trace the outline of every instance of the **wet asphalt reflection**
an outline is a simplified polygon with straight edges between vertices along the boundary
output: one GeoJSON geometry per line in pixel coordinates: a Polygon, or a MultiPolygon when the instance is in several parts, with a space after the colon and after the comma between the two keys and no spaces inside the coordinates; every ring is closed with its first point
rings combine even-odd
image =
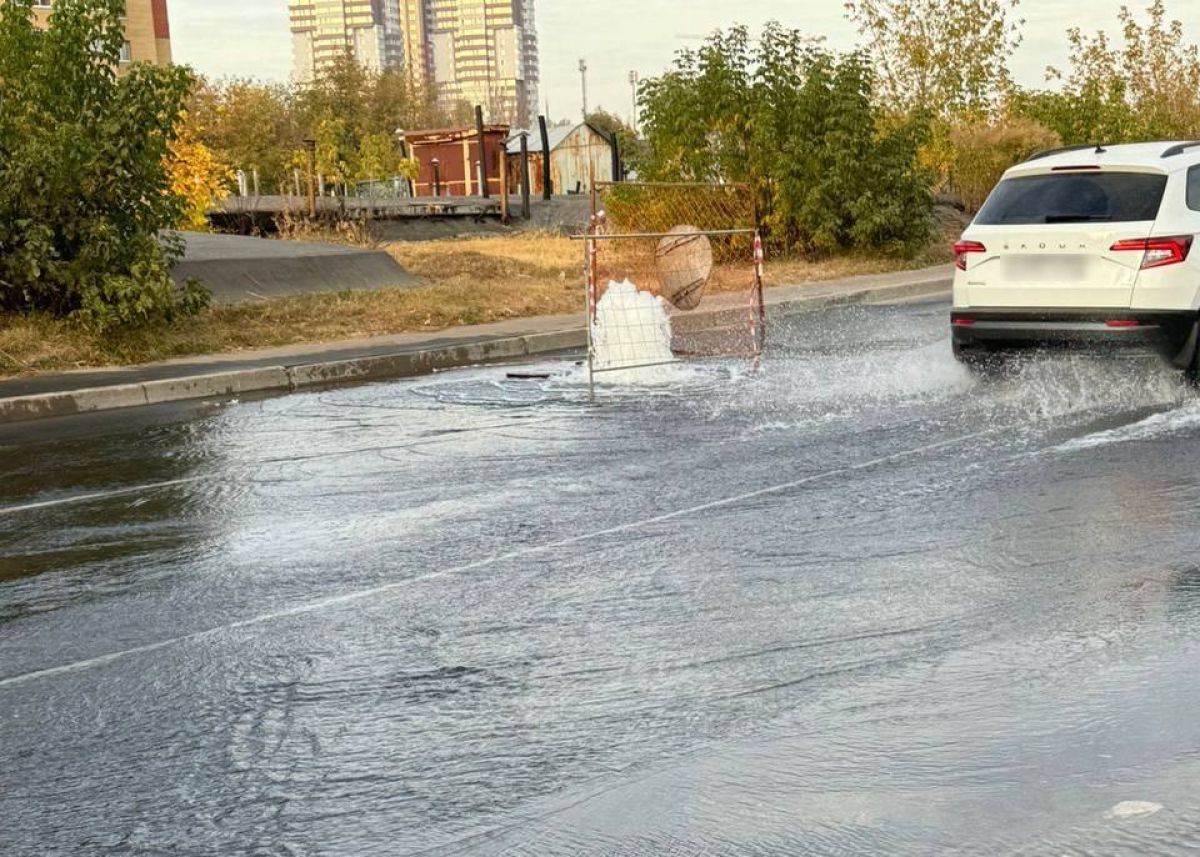
{"type": "Polygon", "coordinates": [[[1190,854],[1200,847],[1200,537],[1200,399],[1155,360],[1060,354],[1034,357],[981,381],[950,359],[945,306],[937,303],[835,310],[781,324],[761,369],[721,363],[666,368],[642,387],[606,386],[593,406],[571,361],[542,364],[550,380],[507,380],[503,366],[444,373],[416,381],[6,430],[0,442],[0,847],[2,855],[393,855],[1190,854]]]}

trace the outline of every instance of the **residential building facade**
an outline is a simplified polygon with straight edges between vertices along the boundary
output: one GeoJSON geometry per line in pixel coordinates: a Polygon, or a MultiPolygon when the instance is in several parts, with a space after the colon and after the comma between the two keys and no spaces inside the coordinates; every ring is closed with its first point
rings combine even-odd
{"type": "Polygon", "coordinates": [[[406,50],[405,61],[415,81],[435,87],[439,100],[448,107],[459,102],[483,106],[489,121],[526,126],[537,109],[539,82],[538,44],[533,0],[398,0],[406,50]]]}
{"type": "Polygon", "coordinates": [[[294,77],[300,83],[310,83],[340,58],[349,56],[368,69],[377,71],[402,65],[404,55],[404,45],[400,22],[398,0],[288,0],[293,40],[294,77]]]}
{"type": "Polygon", "coordinates": [[[349,55],[365,67],[376,70],[404,65],[415,84],[433,88],[440,102],[449,109],[462,102],[483,106],[489,122],[527,126],[537,110],[539,82],[538,42],[534,16],[534,0],[289,0],[294,54],[294,79],[301,83],[311,82],[341,57],[349,55]]]}
{"type": "MultiPolygon", "coordinates": [[[[134,62],[148,62],[160,65],[170,64],[172,57],[167,0],[126,0],[125,32],[126,40],[121,61],[122,67],[134,62]]],[[[39,26],[46,26],[53,11],[53,0],[40,0],[34,4],[35,21],[39,26]]]]}

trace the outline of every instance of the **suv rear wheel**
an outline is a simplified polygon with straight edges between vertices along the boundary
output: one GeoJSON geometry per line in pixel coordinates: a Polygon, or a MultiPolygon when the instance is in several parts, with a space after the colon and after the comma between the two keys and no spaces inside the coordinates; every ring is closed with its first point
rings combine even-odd
{"type": "Polygon", "coordinates": [[[955,359],[960,363],[972,369],[982,369],[995,366],[1002,362],[1001,355],[981,345],[964,345],[958,342],[952,342],[952,352],[955,359]]]}

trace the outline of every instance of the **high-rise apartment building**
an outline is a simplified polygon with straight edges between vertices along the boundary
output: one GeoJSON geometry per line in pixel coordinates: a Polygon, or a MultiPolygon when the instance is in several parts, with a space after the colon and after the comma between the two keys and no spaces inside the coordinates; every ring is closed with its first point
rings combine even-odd
{"type": "Polygon", "coordinates": [[[365,67],[376,71],[401,65],[404,57],[403,38],[400,27],[398,0],[289,0],[294,60],[294,78],[301,83],[310,82],[340,58],[348,55],[365,67]]]}
{"type": "Polygon", "coordinates": [[[441,104],[451,107],[461,102],[483,105],[489,122],[527,126],[537,107],[539,80],[538,49],[533,0],[289,0],[294,47],[295,80],[308,83],[342,56],[349,55],[366,67],[376,70],[403,65],[417,84],[433,87],[441,104]]]}
{"type": "MultiPolygon", "coordinates": [[[[167,0],[126,0],[125,30],[126,39],[121,62],[122,66],[135,62],[148,62],[164,66],[171,62],[171,44],[167,0]]],[[[53,11],[53,0],[38,0],[34,5],[35,22],[40,26],[46,26],[53,11]]]]}
{"type": "Polygon", "coordinates": [[[539,79],[538,45],[534,13],[534,0],[399,0],[400,16],[406,51],[405,61],[415,80],[435,87],[440,101],[447,105],[463,102],[483,105],[489,121],[527,126],[537,107],[539,79]]]}

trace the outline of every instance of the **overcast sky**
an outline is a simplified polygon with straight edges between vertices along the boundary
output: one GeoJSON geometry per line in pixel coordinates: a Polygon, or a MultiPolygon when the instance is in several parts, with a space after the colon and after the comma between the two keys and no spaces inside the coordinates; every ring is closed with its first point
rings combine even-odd
{"type": "MultiPolygon", "coordinates": [[[[852,48],[858,39],[854,26],[844,18],[842,0],[536,0],[541,52],[542,98],[549,101],[550,114],[554,119],[578,115],[581,105],[578,59],[588,58],[590,103],[627,116],[630,111],[629,70],[648,76],[662,72],[677,49],[696,44],[706,32],[740,22],[755,27],[772,18],[810,34],[825,36],[831,48],[852,48]]],[[[286,80],[292,71],[286,0],[170,0],[174,58],[210,76],[239,76],[286,80]]],[[[1021,84],[1040,84],[1046,64],[1061,64],[1065,58],[1065,29],[1075,25],[1090,29],[1103,28],[1115,33],[1121,0],[1024,0],[1020,15],[1026,19],[1025,42],[1014,61],[1014,73],[1021,84]]],[[[1188,13],[1200,0],[1167,0],[1169,13],[1184,20],[1189,40],[1200,40],[1200,21],[1188,13]]],[[[1133,8],[1144,8],[1150,0],[1127,0],[1133,8]]]]}

